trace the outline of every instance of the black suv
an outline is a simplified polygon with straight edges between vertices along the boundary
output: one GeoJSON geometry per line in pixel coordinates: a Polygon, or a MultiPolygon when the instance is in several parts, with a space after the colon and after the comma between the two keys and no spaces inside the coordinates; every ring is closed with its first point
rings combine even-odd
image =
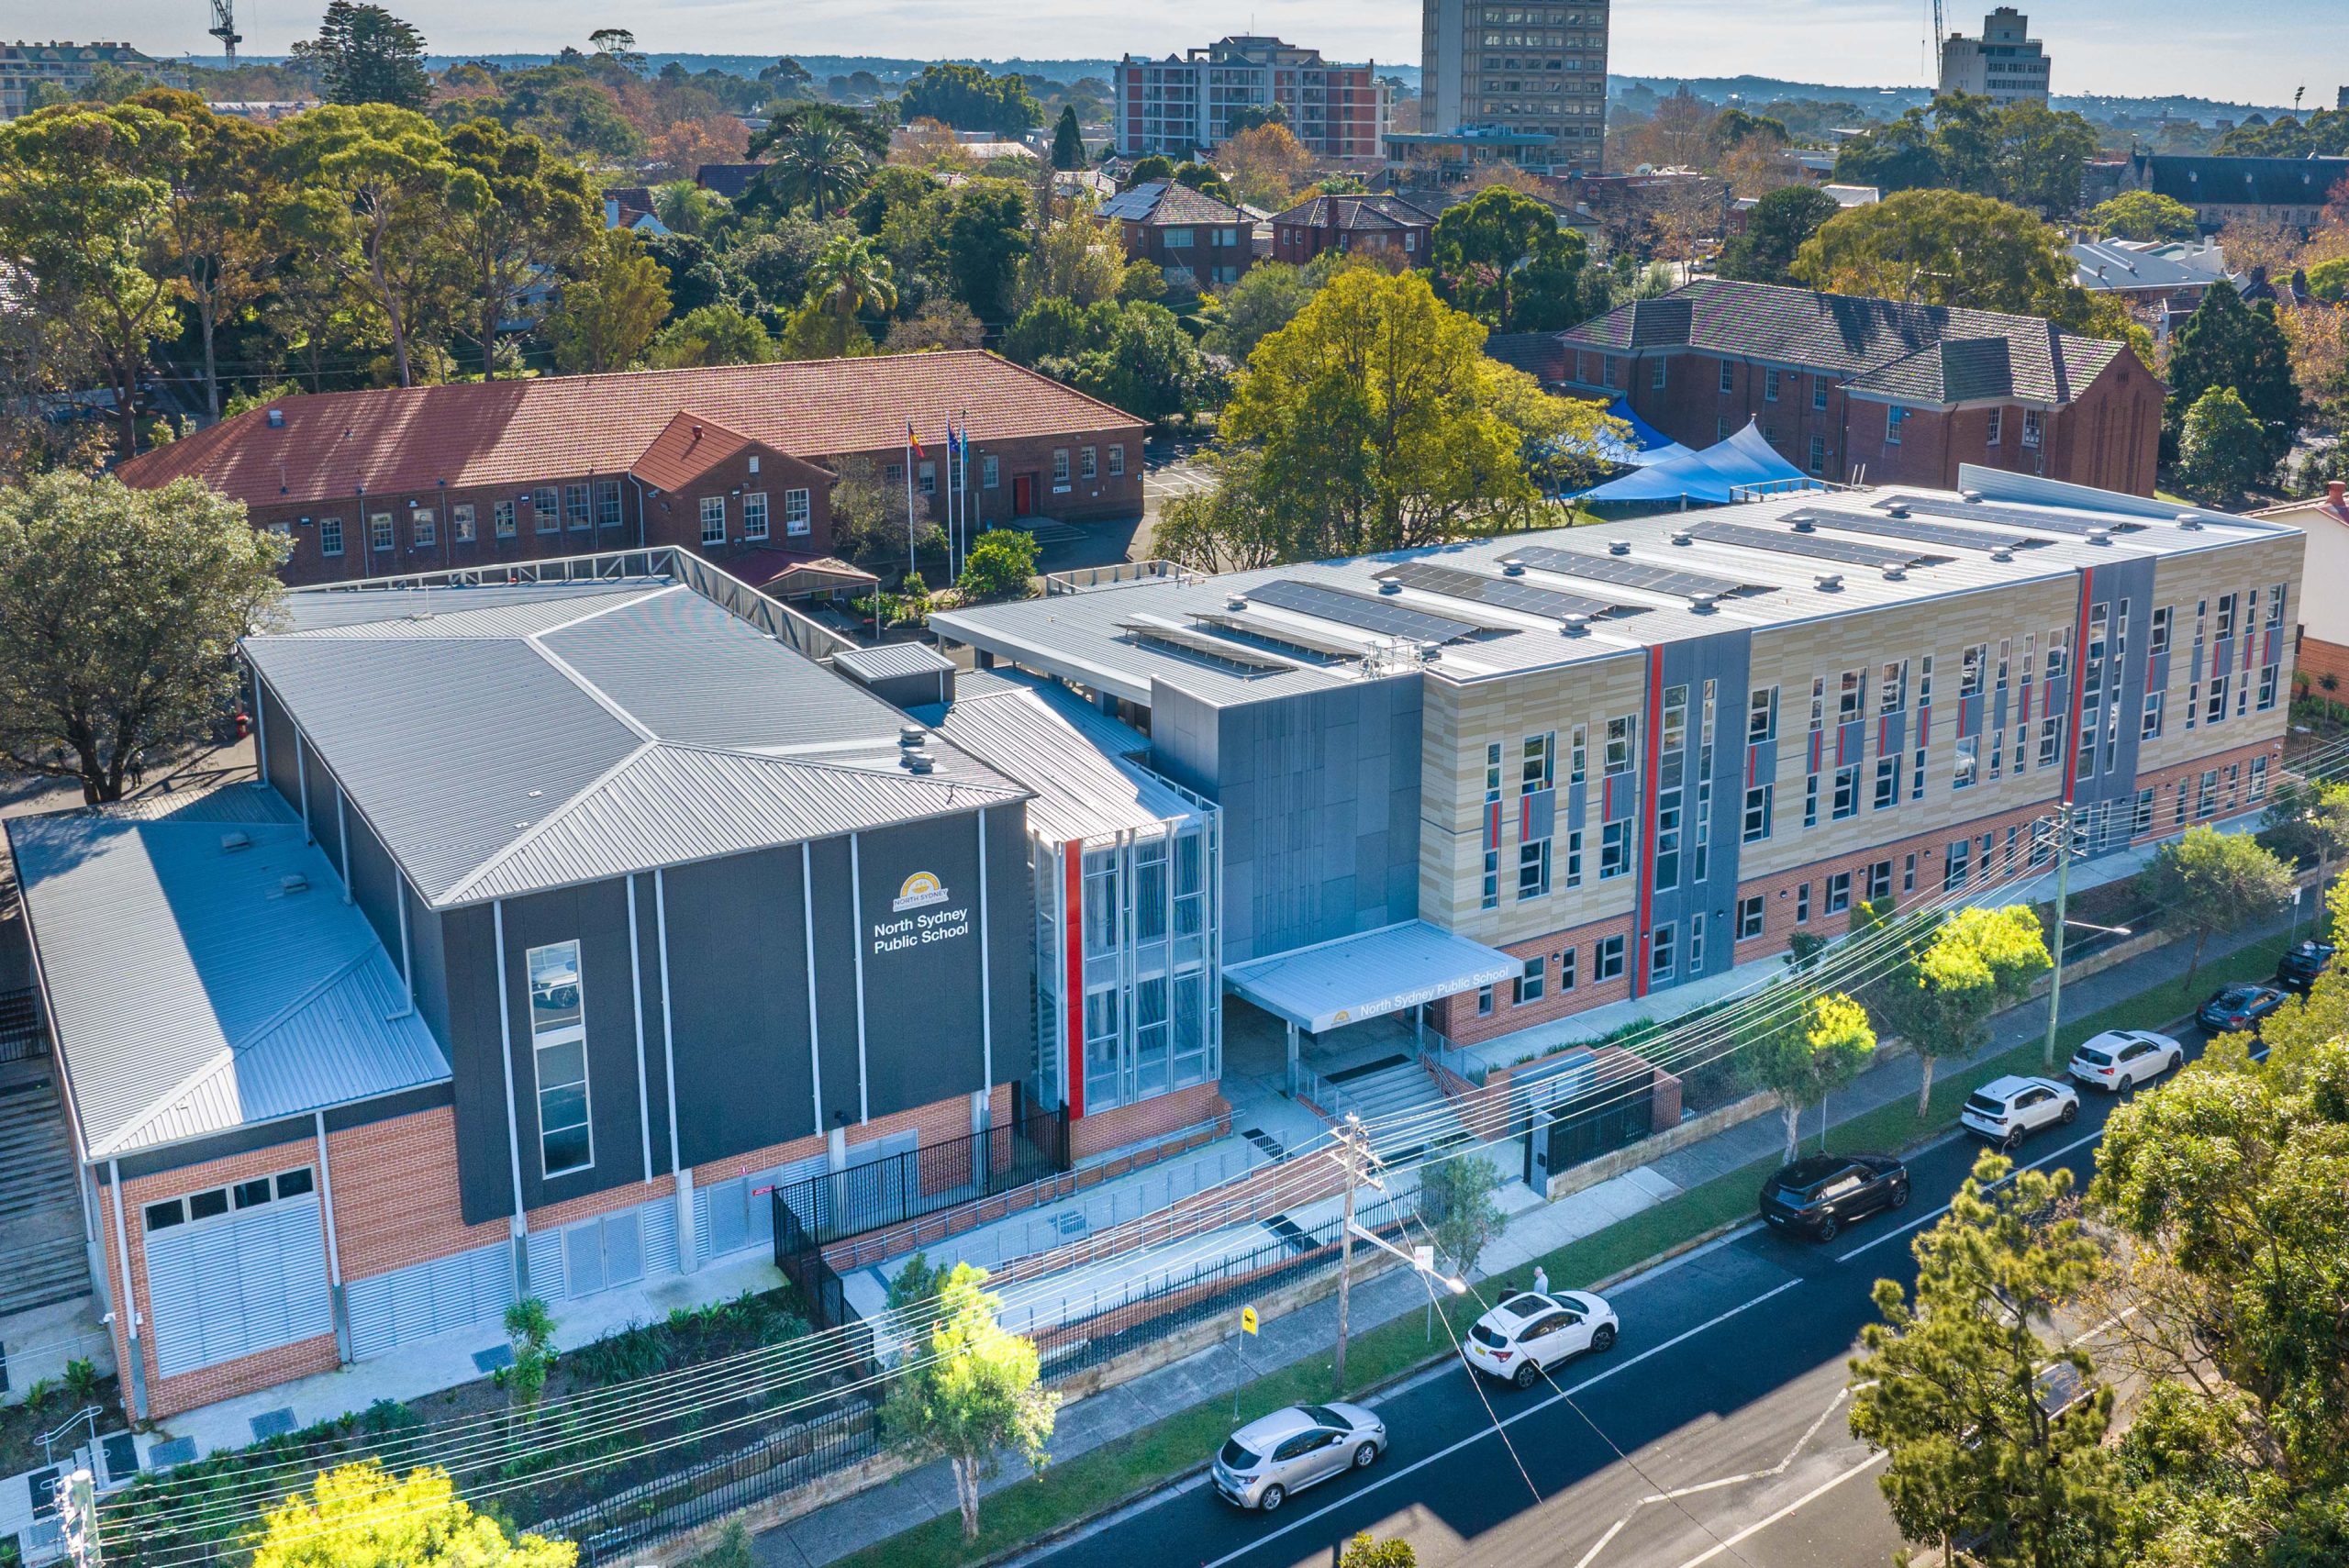
{"type": "Polygon", "coordinates": [[[1887,1155],[1810,1155],[1781,1169],[1766,1182],[1760,1195],[1760,1214],[1773,1228],[1808,1234],[1822,1240],[1831,1240],[1846,1224],[1883,1209],[1902,1207],[1909,1199],[1909,1178],[1902,1161],[1887,1155]]]}
{"type": "Polygon", "coordinates": [[[2305,939],[2283,954],[2276,971],[2275,984],[2305,995],[2316,978],[2328,968],[2336,952],[2335,944],[2305,939]]]}

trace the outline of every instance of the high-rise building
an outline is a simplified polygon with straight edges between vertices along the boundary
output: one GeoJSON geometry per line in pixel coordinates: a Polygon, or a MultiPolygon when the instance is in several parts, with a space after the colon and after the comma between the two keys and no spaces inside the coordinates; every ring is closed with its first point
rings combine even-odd
{"type": "Polygon", "coordinates": [[[1387,91],[1370,64],[1346,65],[1324,61],[1319,52],[1269,37],[1229,36],[1209,46],[1156,61],[1125,55],[1116,75],[1114,121],[1118,149],[1130,155],[1158,153],[1179,157],[1216,146],[1235,132],[1235,120],[1248,111],[1278,107],[1286,124],[1309,153],[1328,159],[1379,157],[1387,117],[1387,91]]]}
{"type": "Polygon", "coordinates": [[[2041,40],[2028,37],[2028,18],[2011,6],[1999,6],[1986,17],[1980,39],[1953,34],[1942,43],[1939,88],[1942,93],[1961,92],[1988,97],[2000,106],[2027,101],[2045,104],[2049,96],[2049,63],[2041,40]]]}
{"type": "Polygon", "coordinates": [[[1509,140],[1511,159],[1531,167],[1596,172],[1601,168],[1607,95],[1608,9],[1595,0],[1518,0],[1505,6],[1478,0],[1423,0],[1422,129],[1429,134],[1479,133],[1509,140]]]}
{"type": "Polygon", "coordinates": [[[59,100],[75,97],[90,85],[95,69],[104,63],[150,76],[159,69],[156,61],[127,43],[104,41],[86,44],[53,41],[35,42],[0,43],[0,119],[12,119],[39,105],[30,102],[37,88],[47,87],[59,100]]]}

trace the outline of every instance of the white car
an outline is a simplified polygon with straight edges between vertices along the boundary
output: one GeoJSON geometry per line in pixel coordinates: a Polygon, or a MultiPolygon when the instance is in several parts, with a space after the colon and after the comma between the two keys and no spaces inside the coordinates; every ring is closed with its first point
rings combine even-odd
{"type": "Polygon", "coordinates": [[[1487,1312],[1473,1327],[1463,1349],[1471,1366],[1522,1388],[1531,1388],[1545,1371],[1586,1350],[1603,1351],[1614,1345],[1620,1329],[1617,1313],[1601,1298],[1589,1293],[1559,1291],[1544,1296],[1528,1292],[1511,1295],[1487,1312]]]}
{"type": "Polygon", "coordinates": [[[2011,1150],[2026,1137],[2045,1127],[2072,1123],[2078,1112],[2078,1094],[2067,1084],[2043,1077],[2007,1075],[1987,1084],[1968,1096],[1960,1113],[1961,1125],[2002,1148],[2011,1150]]]}
{"type": "Polygon", "coordinates": [[[2076,1050],[2066,1068],[2070,1077],[2086,1086],[2099,1087],[2118,1093],[2157,1077],[2184,1062],[2184,1047],[2174,1038],[2148,1031],[2108,1030],[2090,1038],[2076,1050]]]}

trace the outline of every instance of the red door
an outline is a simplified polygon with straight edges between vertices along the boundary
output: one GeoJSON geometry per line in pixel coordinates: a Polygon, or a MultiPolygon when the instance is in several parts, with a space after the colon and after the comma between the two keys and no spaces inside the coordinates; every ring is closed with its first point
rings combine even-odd
{"type": "Polygon", "coordinates": [[[1025,517],[1032,515],[1034,508],[1034,474],[1024,473],[1014,476],[1014,517],[1025,517]]]}

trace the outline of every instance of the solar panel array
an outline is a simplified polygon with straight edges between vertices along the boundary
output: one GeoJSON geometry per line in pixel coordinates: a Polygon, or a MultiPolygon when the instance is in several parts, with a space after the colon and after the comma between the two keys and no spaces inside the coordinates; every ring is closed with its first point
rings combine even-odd
{"type": "Polygon", "coordinates": [[[2145,526],[2143,522],[2121,520],[2092,520],[2045,509],[2021,506],[1946,500],[1910,495],[1898,495],[1876,505],[1904,506],[1914,514],[1998,524],[2040,528],[2058,532],[2083,536],[2099,528],[2116,533],[2138,531],[2145,526]]]}
{"type": "Polygon", "coordinates": [[[1137,641],[1221,662],[1244,673],[1277,673],[1308,667],[1298,662],[1250,648],[1200,629],[1146,621],[1121,622],[1119,629],[1137,641]]]}
{"type": "Polygon", "coordinates": [[[1767,587],[1690,573],[1614,556],[1603,556],[1542,546],[1529,546],[1511,552],[1527,565],[1549,573],[1671,595],[1692,597],[1702,594],[1721,596],[1741,593],[1764,593],[1773,591],[1767,587]]]}
{"type": "Polygon", "coordinates": [[[1681,531],[1704,541],[1808,557],[1873,569],[1908,566],[1936,559],[1920,551],[1891,549],[1808,534],[1777,531],[1730,522],[1706,520],[1688,524],[1681,531]]]}
{"type": "Polygon", "coordinates": [[[1948,523],[1934,523],[1835,509],[1808,508],[1787,514],[1787,521],[1806,520],[1834,529],[1906,539],[1917,543],[1970,550],[2019,549],[2041,547],[2051,540],[2011,531],[1963,528],[1948,523]]]}
{"type": "Polygon", "coordinates": [[[1407,562],[1390,569],[1381,575],[1415,589],[1556,620],[1570,616],[1592,617],[1636,611],[1640,607],[1618,606],[1603,600],[1547,588],[1514,578],[1495,577],[1426,562],[1407,562]]]}
{"type": "Polygon", "coordinates": [[[1318,654],[1351,659],[1362,656],[1363,645],[1336,635],[1298,627],[1264,616],[1241,612],[1217,611],[1191,611],[1191,618],[1200,625],[1237,633],[1318,654]]]}
{"type": "Polygon", "coordinates": [[[1479,628],[1475,624],[1436,615],[1380,597],[1295,580],[1275,580],[1244,591],[1251,604],[1269,606],[1353,627],[1378,636],[1425,643],[1444,643],[1475,634],[1479,628]]]}

